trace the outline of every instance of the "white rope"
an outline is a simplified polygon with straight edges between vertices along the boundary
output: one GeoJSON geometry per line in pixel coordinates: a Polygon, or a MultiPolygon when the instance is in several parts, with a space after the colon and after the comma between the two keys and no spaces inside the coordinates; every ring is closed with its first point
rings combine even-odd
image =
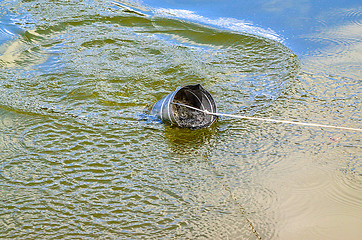
{"type": "Polygon", "coordinates": [[[346,130],[357,131],[362,132],[362,129],[358,128],[353,128],[337,126],[318,124],[312,123],[298,122],[283,120],[278,120],[266,118],[251,117],[245,116],[236,115],[220,113],[213,113],[206,110],[202,110],[191,106],[180,103],[172,102],[172,104],[173,104],[185,107],[210,115],[228,117],[242,119],[255,120],[272,122],[299,125],[317,127],[329,128],[346,130]]]}

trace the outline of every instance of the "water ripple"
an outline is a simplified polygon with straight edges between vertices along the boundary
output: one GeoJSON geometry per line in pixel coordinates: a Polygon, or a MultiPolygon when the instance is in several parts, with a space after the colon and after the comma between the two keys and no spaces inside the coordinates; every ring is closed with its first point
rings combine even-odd
{"type": "Polygon", "coordinates": [[[352,207],[357,210],[361,207],[362,199],[359,193],[360,187],[362,182],[361,176],[353,174],[349,174],[346,176],[344,172],[339,172],[334,173],[336,174],[332,178],[334,182],[332,186],[328,190],[328,196],[333,200],[345,206],[352,207]]]}
{"type": "MultiPolygon", "coordinates": [[[[281,44],[282,39],[273,32],[257,28],[246,21],[231,19],[209,19],[190,11],[144,8],[120,3],[116,6],[108,1],[80,1],[52,2],[39,0],[22,2],[13,7],[13,22],[22,30],[18,32],[4,26],[15,35],[7,34],[0,48],[4,53],[0,73],[0,166],[2,210],[0,214],[0,237],[24,239],[126,238],[249,239],[268,239],[283,236],[283,226],[298,227],[309,221],[312,236],[328,236],[314,223],[321,223],[322,217],[337,216],[347,209],[344,216],[348,221],[355,218],[359,200],[358,196],[359,174],[357,156],[359,135],[328,131],[229,119],[221,119],[210,128],[196,131],[169,126],[141,114],[145,109],[179,86],[197,82],[203,84],[214,96],[221,112],[252,116],[315,121],[358,124],[358,78],[347,78],[337,74],[298,73],[300,66],[299,60],[293,52],[281,44]],[[329,211],[333,204],[341,208],[329,211]]],[[[358,39],[355,35],[335,40],[330,38],[336,31],[343,37],[343,29],[336,29],[325,35],[317,36],[314,40],[326,42],[333,47],[332,55],[352,50],[358,39]]],[[[358,19],[359,14],[349,13],[349,18],[358,19]]],[[[352,20],[352,26],[357,24],[357,20],[352,20]]]]}

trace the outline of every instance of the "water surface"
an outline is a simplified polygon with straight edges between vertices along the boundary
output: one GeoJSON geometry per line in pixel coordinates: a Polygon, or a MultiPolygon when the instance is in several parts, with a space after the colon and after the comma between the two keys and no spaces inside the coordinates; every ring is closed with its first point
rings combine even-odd
{"type": "Polygon", "coordinates": [[[195,131],[166,125],[144,112],[150,105],[180,86],[199,82],[214,96],[220,112],[225,113],[356,127],[360,127],[361,91],[361,7],[352,1],[347,7],[334,3],[327,10],[321,2],[318,8],[310,3],[291,2],[284,8],[273,2],[259,1],[252,4],[244,1],[227,5],[218,1],[213,5],[205,1],[175,3],[170,1],[121,2],[99,1],[5,1],[1,3],[0,34],[0,237],[7,239],[148,239],[355,239],[361,236],[361,133],[222,118],[210,128],[195,131]],[[294,16],[293,21],[281,23],[283,18],[294,16]]]}

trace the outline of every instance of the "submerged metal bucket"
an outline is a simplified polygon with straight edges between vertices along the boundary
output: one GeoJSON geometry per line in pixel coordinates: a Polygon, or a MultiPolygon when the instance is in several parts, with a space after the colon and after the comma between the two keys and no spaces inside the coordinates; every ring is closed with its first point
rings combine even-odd
{"type": "Polygon", "coordinates": [[[177,103],[193,107],[202,110],[206,110],[212,113],[216,113],[217,111],[216,105],[214,100],[210,93],[203,88],[200,84],[190,85],[184,87],[180,87],[159,101],[155,103],[150,113],[156,115],[163,121],[171,124],[176,125],[182,128],[188,128],[195,129],[207,127],[211,126],[217,118],[216,116],[208,114],[195,110],[186,107],[181,105],[177,105],[177,103]]]}

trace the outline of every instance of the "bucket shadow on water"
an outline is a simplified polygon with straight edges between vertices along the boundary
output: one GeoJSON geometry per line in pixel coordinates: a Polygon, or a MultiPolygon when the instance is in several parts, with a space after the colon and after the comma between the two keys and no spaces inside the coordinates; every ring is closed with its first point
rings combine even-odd
{"type": "Polygon", "coordinates": [[[184,128],[180,128],[173,126],[166,126],[164,131],[164,135],[167,140],[169,146],[171,151],[178,154],[185,155],[198,153],[204,151],[208,149],[213,146],[218,134],[218,127],[214,124],[213,126],[206,128],[195,130],[184,128]]]}

